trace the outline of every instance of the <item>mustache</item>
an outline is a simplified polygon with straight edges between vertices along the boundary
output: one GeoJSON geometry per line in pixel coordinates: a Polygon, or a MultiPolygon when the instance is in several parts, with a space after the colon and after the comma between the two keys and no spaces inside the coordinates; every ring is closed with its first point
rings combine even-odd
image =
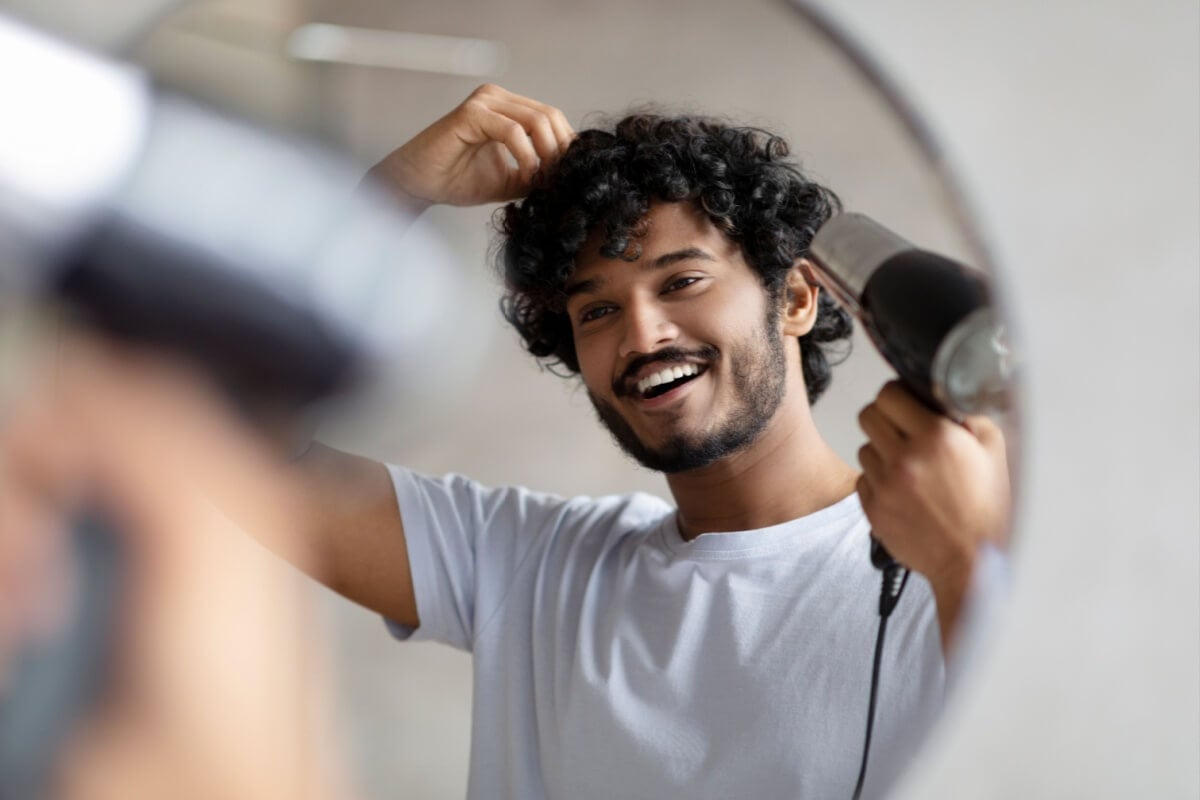
{"type": "Polygon", "coordinates": [[[635,375],[645,367],[654,364],[668,365],[688,363],[711,363],[719,358],[719,350],[714,346],[709,345],[693,350],[686,350],[675,347],[668,347],[653,353],[634,358],[618,378],[614,379],[612,386],[614,396],[619,397],[629,396],[635,392],[635,375]]]}

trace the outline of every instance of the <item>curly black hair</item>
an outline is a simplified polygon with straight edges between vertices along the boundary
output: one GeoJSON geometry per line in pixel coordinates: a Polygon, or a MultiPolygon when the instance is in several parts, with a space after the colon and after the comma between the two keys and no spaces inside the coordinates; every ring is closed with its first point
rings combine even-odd
{"type": "MultiPolygon", "coordinates": [[[[507,289],[500,306],[506,319],[517,329],[530,353],[552,367],[559,365],[576,374],[579,370],[570,320],[565,311],[565,287],[575,268],[575,260],[588,235],[599,230],[605,239],[600,252],[608,258],[638,259],[640,226],[653,201],[691,202],[740,247],[747,261],[758,273],[773,300],[779,300],[788,273],[797,259],[805,255],[818,228],[842,207],[835,193],[808,179],[789,158],[786,141],[762,129],[732,126],[711,118],[637,113],[621,119],[610,129],[583,130],[557,163],[535,180],[534,188],[523,201],[506,205],[496,219],[501,236],[497,253],[507,289]]],[[[852,318],[821,290],[815,327],[800,339],[803,373],[810,402],[815,401],[831,383],[831,365],[848,355],[852,318]]]]}

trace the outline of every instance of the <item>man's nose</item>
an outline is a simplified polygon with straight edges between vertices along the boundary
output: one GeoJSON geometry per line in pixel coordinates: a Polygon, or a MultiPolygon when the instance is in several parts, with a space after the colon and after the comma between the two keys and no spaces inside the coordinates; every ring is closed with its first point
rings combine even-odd
{"type": "Polygon", "coordinates": [[[623,358],[639,354],[647,354],[675,341],[678,335],[677,327],[667,314],[661,304],[652,300],[637,300],[628,302],[624,310],[622,337],[619,356],[623,358]]]}

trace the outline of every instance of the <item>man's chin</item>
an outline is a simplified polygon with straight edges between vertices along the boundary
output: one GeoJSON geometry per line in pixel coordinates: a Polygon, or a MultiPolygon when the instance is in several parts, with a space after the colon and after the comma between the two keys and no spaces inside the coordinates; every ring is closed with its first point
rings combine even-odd
{"type": "Polygon", "coordinates": [[[616,423],[602,414],[601,419],[623,451],[645,468],[671,475],[699,470],[744,449],[754,441],[763,428],[763,423],[719,426],[717,430],[706,430],[702,432],[674,432],[651,444],[636,435],[623,419],[616,423]]]}
{"type": "Polygon", "coordinates": [[[716,436],[675,435],[662,442],[651,446],[639,439],[626,439],[610,429],[622,450],[645,468],[671,475],[697,470],[712,464],[730,453],[729,443],[716,436]]]}
{"type": "Polygon", "coordinates": [[[743,448],[753,440],[765,423],[765,419],[752,415],[734,424],[727,422],[714,428],[710,425],[703,431],[687,431],[674,427],[670,430],[655,431],[651,442],[639,435],[630,424],[613,406],[589,393],[600,421],[613,437],[621,450],[645,468],[671,475],[701,469],[743,448]]]}

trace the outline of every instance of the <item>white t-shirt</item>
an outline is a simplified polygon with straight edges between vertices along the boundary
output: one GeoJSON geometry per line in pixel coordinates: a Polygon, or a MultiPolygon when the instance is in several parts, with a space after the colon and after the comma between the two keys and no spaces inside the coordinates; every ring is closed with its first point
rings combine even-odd
{"type": "MultiPolygon", "coordinates": [[[[563,499],[518,488],[489,489],[458,475],[434,479],[391,468],[406,534],[420,623],[417,631],[388,623],[398,637],[440,641],[474,653],[474,702],[468,797],[473,799],[754,798],[851,798],[861,758],[876,633],[880,575],[869,563],[868,526],[856,494],[802,519],[754,531],[704,534],[689,542],[680,537],[673,507],[650,495],[563,499]]],[[[889,622],[865,797],[878,797],[907,758],[941,705],[944,673],[935,608],[927,582],[914,574],[889,622]]]]}

